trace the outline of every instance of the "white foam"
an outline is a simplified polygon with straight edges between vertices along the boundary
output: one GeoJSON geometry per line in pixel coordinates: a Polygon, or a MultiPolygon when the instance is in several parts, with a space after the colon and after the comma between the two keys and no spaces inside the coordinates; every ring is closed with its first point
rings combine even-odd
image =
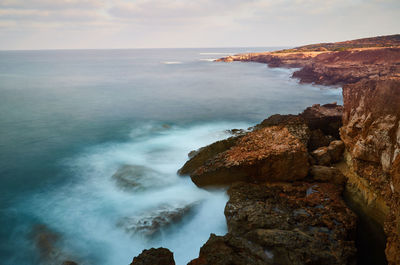
{"type": "Polygon", "coordinates": [[[214,61],[219,58],[208,58],[206,59],[198,59],[201,61],[213,62],[214,61]]]}
{"type": "Polygon", "coordinates": [[[123,143],[106,143],[92,148],[74,158],[64,161],[75,181],[61,188],[38,195],[27,203],[27,208],[40,220],[62,234],[67,248],[76,251],[76,256],[80,258],[79,263],[93,263],[93,257],[97,264],[127,264],[144,249],[163,246],[171,249],[178,265],[185,264],[197,256],[200,248],[207,240],[210,233],[222,234],[226,233],[226,224],[223,212],[227,197],[224,191],[211,192],[197,188],[188,177],[180,177],[176,175],[177,169],[182,166],[187,159],[187,152],[228,136],[225,130],[231,128],[246,128],[250,124],[212,123],[185,128],[174,126],[160,131],[151,129],[158,126],[154,124],[140,126],[148,135],[138,135],[139,128],[133,129],[130,141],[123,143]],[[138,235],[132,236],[116,225],[121,218],[133,216],[166,203],[178,206],[190,204],[200,202],[193,217],[174,229],[170,229],[156,239],[150,240],[138,235]],[[140,165],[151,168],[159,172],[167,183],[164,187],[136,192],[130,192],[119,188],[111,177],[121,165],[140,165]]]}
{"type": "Polygon", "coordinates": [[[165,61],[161,63],[169,65],[174,64],[182,64],[182,62],[178,61],[165,61]]]}

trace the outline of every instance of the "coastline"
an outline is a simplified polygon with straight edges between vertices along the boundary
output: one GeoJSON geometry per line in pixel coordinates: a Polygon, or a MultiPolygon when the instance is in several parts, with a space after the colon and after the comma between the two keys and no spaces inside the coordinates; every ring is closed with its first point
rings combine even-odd
{"type": "MultiPolygon", "coordinates": [[[[336,51],[306,51],[272,52],[229,56],[216,61],[228,62],[237,61],[266,63],[270,67],[301,68],[292,75],[301,82],[328,85],[343,85],[344,109],[334,104],[314,105],[298,115],[274,115],[252,128],[251,132],[243,132],[226,140],[217,142],[192,153],[189,160],[178,172],[182,175],[190,175],[194,184],[204,188],[223,185],[230,186],[228,193],[230,197],[225,209],[225,214],[228,225],[228,233],[224,236],[212,235],[200,251],[199,258],[192,261],[190,265],[223,264],[326,264],[356,264],[356,216],[346,205],[342,194],[345,193],[346,200],[363,220],[371,219],[382,228],[376,233],[382,233],[384,227],[387,240],[385,249],[388,264],[399,264],[400,235],[397,228],[400,223],[399,210],[400,158],[399,154],[400,128],[400,99],[396,93],[400,88],[400,47],[360,47],[336,51]],[[325,213],[319,209],[328,209],[325,213]],[[302,242],[298,246],[293,242],[302,242]]],[[[386,263],[381,258],[369,257],[370,262],[386,263]]],[[[136,263],[134,258],[132,264],[150,264],[136,263]]],[[[312,49],[322,49],[318,46],[312,49]]]]}

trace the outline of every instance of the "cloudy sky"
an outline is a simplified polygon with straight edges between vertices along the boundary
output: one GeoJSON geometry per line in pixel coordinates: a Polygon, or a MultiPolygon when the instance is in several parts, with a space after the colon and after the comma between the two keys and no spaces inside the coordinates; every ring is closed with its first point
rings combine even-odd
{"type": "Polygon", "coordinates": [[[310,43],[336,41],[372,36],[400,33],[400,0],[394,0],[17,0],[0,0],[0,49],[64,49],[87,48],[142,48],[165,47],[222,47],[245,46],[293,46],[310,43]]]}

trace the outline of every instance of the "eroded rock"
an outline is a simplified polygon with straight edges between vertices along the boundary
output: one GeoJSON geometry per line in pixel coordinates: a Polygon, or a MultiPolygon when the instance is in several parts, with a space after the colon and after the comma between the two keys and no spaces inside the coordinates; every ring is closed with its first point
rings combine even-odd
{"type": "Polygon", "coordinates": [[[232,185],[228,192],[230,198],[226,206],[225,211],[229,233],[223,237],[212,235],[209,240],[201,249],[199,258],[194,260],[189,264],[235,264],[239,265],[272,264],[354,264],[356,251],[354,241],[354,235],[356,224],[356,216],[346,206],[341,198],[342,186],[328,183],[292,183],[255,184],[239,183],[232,185]]]}
{"type": "Polygon", "coordinates": [[[213,158],[208,160],[191,174],[192,181],[198,186],[202,187],[207,186],[227,185],[238,181],[259,182],[265,181],[290,180],[302,179],[308,174],[308,156],[306,146],[301,143],[299,139],[292,135],[286,127],[282,126],[272,126],[253,131],[238,139],[233,147],[227,150],[218,154],[213,158]]]}

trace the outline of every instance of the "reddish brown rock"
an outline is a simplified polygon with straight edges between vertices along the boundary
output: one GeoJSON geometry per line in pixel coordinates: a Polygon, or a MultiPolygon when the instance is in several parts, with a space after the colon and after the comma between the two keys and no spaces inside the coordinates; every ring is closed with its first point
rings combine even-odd
{"type": "Polygon", "coordinates": [[[343,142],[339,140],[336,140],[331,142],[328,146],[318,148],[311,153],[312,156],[315,164],[325,166],[330,165],[330,164],[339,162],[342,158],[345,147],[343,142]]]}
{"type": "Polygon", "coordinates": [[[311,175],[313,180],[318,181],[320,181],[342,185],[346,182],[346,178],[345,177],[340,170],[335,167],[332,167],[320,166],[315,165],[311,167],[310,171],[310,175],[311,175]]]}
{"type": "Polygon", "coordinates": [[[385,36],[341,42],[311,45],[290,49],[272,52],[240,54],[217,60],[226,62],[237,61],[248,61],[265,63],[272,67],[277,67],[302,68],[293,73],[293,77],[300,79],[300,82],[321,84],[326,85],[341,85],[351,83],[355,83],[364,79],[371,79],[381,77],[400,77],[400,34],[385,36]]]}
{"type": "Polygon", "coordinates": [[[230,138],[223,140],[215,142],[207,146],[203,147],[198,150],[190,152],[188,157],[190,158],[178,172],[179,175],[189,175],[193,173],[198,168],[205,164],[205,162],[211,159],[220,153],[227,150],[236,144],[238,137],[230,137],[230,138]]]}
{"type": "Polygon", "coordinates": [[[197,185],[202,187],[207,186],[225,185],[240,181],[255,182],[293,180],[304,178],[308,172],[308,155],[305,145],[301,143],[299,139],[292,135],[285,126],[273,126],[257,130],[246,135],[240,138],[235,145],[226,151],[220,153],[200,167],[191,175],[192,181],[197,185]]]}
{"type": "Polygon", "coordinates": [[[152,248],[148,250],[143,250],[143,252],[139,255],[133,259],[132,263],[129,265],[175,265],[175,262],[173,257],[173,253],[169,250],[165,248],[152,248]]]}
{"type": "Polygon", "coordinates": [[[384,226],[387,237],[387,244],[386,253],[389,264],[400,264],[400,203],[399,168],[400,138],[400,80],[396,78],[363,81],[352,85],[343,86],[344,109],[343,122],[344,126],[341,130],[341,135],[347,150],[346,161],[349,168],[348,183],[352,186],[353,196],[363,198],[365,205],[365,213],[373,213],[372,217],[384,226]]]}

